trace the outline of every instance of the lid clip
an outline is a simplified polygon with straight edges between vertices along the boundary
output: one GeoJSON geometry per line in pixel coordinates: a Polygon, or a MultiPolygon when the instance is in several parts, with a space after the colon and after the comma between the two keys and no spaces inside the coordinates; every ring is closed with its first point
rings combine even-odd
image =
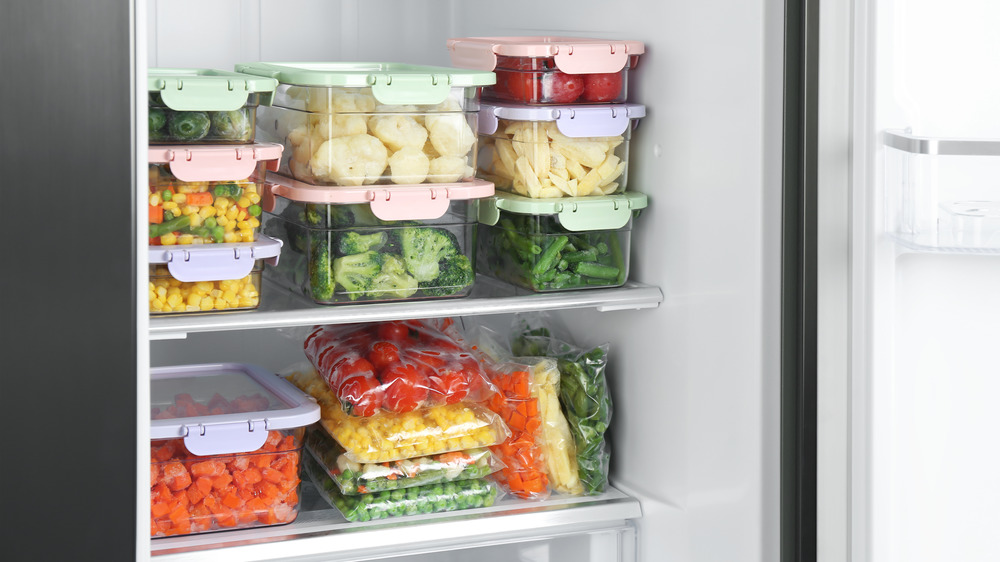
{"type": "Polygon", "coordinates": [[[268,434],[266,426],[266,420],[257,420],[251,419],[244,422],[217,423],[184,425],[185,434],[184,443],[190,453],[201,456],[241,453],[251,452],[260,449],[266,441],[268,434]]]}

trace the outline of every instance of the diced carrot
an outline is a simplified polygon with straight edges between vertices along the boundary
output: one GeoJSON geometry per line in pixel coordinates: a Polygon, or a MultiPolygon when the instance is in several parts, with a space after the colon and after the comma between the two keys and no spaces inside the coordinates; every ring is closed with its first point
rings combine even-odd
{"type": "Polygon", "coordinates": [[[152,517],[157,518],[161,517],[165,515],[170,511],[169,507],[166,503],[161,501],[152,504],[151,509],[152,517]]]}
{"type": "Polygon", "coordinates": [[[165,484],[162,482],[152,487],[151,492],[151,499],[167,502],[172,501],[173,497],[172,493],[170,491],[165,484]]]}
{"type": "Polygon", "coordinates": [[[295,449],[295,437],[292,435],[286,435],[279,443],[276,448],[280,451],[287,451],[295,449]]]}
{"type": "Polygon", "coordinates": [[[207,206],[213,204],[214,200],[213,194],[210,192],[199,192],[195,193],[191,193],[186,195],[186,204],[194,206],[207,206]]]}
{"type": "Polygon", "coordinates": [[[150,468],[150,483],[151,487],[156,485],[159,481],[161,473],[160,467],[156,464],[151,463],[150,468]]]}
{"type": "Polygon", "coordinates": [[[513,397],[520,399],[530,399],[529,376],[526,371],[518,371],[512,374],[512,383],[511,390],[513,394],[513,397]]]}
{"type": "Polygon", "coordinates": [[[151,452],[152,460],[159,462],[163,462],[168,460],[174,456],[174,441],[164,441],[163,444],[157,447],[152,447],[151,452]]]}
{"type": "Polygon", "coordinates": [[[278,523],[279,521],[273,509],[268,509],[264,511],[257,514],[257,518],[259,522],[265,525],[272,525],[278,523]]]}
{"type": "Polygon", "coordinates": [[[284,465],[281,470],[286,479],[290,480],[295,479],[296,481],[298,476],[299,470],[298,463],[297,454],[295,454],[295,458],[289,462],[284,465]]]}
{"type": "Polygon", "coordinates": [[[527,420],[519,410],[515,409],[511,411],[509,416],[506,421],[509,428],[513,431],[524,431],[526,427],[525,425],[527,420]]]}
{"type": "Polygon", "coordinates": [[[269,467],[274,461],[276,455],[270,454],[261,453],[253,455],[253,464],[260,468],[264,468],[269,467]]]}
{"type": "Polygon", "coordinates": [[[237,519],[239,524],[246,525],[257,521],[257,514],[254,510],[246,509],[245,507],[237,512],[237,519]]]}
{"type": "Polygon", "coordinates": [[[159,205],[149,205],[149,223],[154,224],[159,224],[163,222],[163,207],[159,205]]]}
{"type": "Polygon", "coordinates": [[[213,483],[212,478],[205,476],[196,479],[195,485],[202,493],[204,497],[210,494],[213,487],[213,483]]]}
{"type": "Polygon", "coordinates": [[[216,489],[221,489],[228,485],[232,482],[233,478],[229,473],[224,473],[212,479],[212,487],[216,489]]]}
{"type": "Polygon", "coordinates": [[[260,484],[259,490],[261,491],[261,496],[264,501],[273,502],[278,497],[281,492],[279,488],[275,484],[265,481],[260,484]]]}
{"type": "Polygon", "coordinates": [[[215,513],[215,519],[218,525],[224,527],[232,527],[236,525],[237,521],[235,516],[231,510],[225,510],[219,513],[215,513]]]}
{"type": "Polygon", "coordinates": [[[539,415],[539,412],[537,403],[537,399],[533,398],[525,401],[526,414],[530,417],[539,415]]]}
{"type": "Polygon", "coordinates": [[[241,455],[234,458],[229,464],[231,470],[246,470],[250,466],[251,462],[250,458],[246,455],[241,455]]]}
{"type": "Polygon", "coordinates": [[[290,505],[297,505],[299,500],[297,493],[297,487],[288,492],[285,501],[290,505]]]}
{"type": "Polygon", "coordinates": [[[168,517],[173,524],[177,526],[180,521],[185,521],[189,520],[190,516],[186,506],[179,506],[169,513],[168,517]]]}
{"type": "Polygon", "coordinates": [[[204,462],[193,463],[190,468],[191,474],[196,477],[204,477],[202,476],[214,477],[222,475],[226,469],[226,465],[222,461],[214,460],[202,461],[204,462]]]}
{"type": "Polygon", "coordinates": [[[541,422],[540,418],[536,416],[528,419],[525,423],[525,431],[531,434],[536,434],[541,426],[541,422]]]}
{"type": "Polygon", "coordinates": [[[197,486],[189,486],[186,490],[186,492],[188,499],[191,504],[198,504],[206,496],[200,490],[197,486]]]}
{"type": "Polygon", "coordinates": [[[185,466],[179,462],[174,461],[164,465],[163,470],[163,481],[171,491],[176,491],[186,489],[191,483],[191,478],[185,466]]]}
{"type": "Polygon", "coordinates": [[[277,485],[282,492],[286,494],[297,487],[299,483],[298,478],[287,478],[280,481],[277,485]]]}
{"type": "Polygon", "coordinates": [[[265,446],[277,447],[281,441],[283,437],[280,431],[273,430],[269,432],[268,437],[265,442],[265,446]]]}
{"type": "Polygon", "coordinates": [[[249,485],[253,485],[259,483],[263,478],[262,474],[260,469],[252,466],[243,471],[246,478],[246,480],[249,485]]]}
{"type": "Polygon", "coordinates": [[[277,484],[284,480],[284,475],[280,471],[269,468],[261,468],[261,474],[264,480],[272,483],[277,484]]]}
{"type": "Polygon", "coordinates": [[[235,493],[230,493],[222,498],[222,504],[228,507],[235,509],[240,507],[246,502],[235,493]]]}

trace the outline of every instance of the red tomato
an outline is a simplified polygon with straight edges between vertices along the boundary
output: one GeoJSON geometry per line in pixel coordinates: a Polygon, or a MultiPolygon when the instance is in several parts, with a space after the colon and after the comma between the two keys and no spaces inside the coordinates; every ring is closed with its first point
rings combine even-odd
{"type": "Polygon", "coordinates": [[[428,396],[428,382],[426,378],[414,365],[399,363],[383,371],[381,380],[384,390],[383,407],[391,411],[400,413],[412,411],[422,405],[428,396]]]}
{"type": "Polygon", "coordinates": [[[409,328],[405,323],[397,321],[386,322],[379,325],[377,331],[377,335],[380,339],[397,343],[406,342],[409,338],[409,328]]]}
{"type": "Polygon", "coordinates": [[[375,378],[375,369],[371,362],[364,358],[352,353],[352,357],[346,357],[332,366],[328,380],[328,384],[334,392],[338,392],[348,379],[358,376],[363,376],[375,378]]]}
{"type": "Polygon", "coordinates": [[[498,83],[502,74],[504,84],[503,89],[508,96],[515,100],[527,102],[536,102],[540,94],[540,75],[534,72],[520,71],[497,71],[498,83]]]}
{"type": "Polygon", "coordinates": [[[485,400],[497,391],[492,385],[482,367],[477,359],[470,355],[462,354],[458,360],[463,368],[464,374],[469,386],[468,393],[469,400],[478,401],[485,400]]]}
{"type": "Polygon", "coordinates": [[[585,75],[585,79],[584,90],[582,96],[583,100],[590,102],[606,102],[616,100],[621,93],[623,84],[621,71],[616,73],[598,74],[591,74],[585,75]]]}
{"type": "Polygon", "coordinates": [[[454,404],[460,402],[468,396],[470,387],[468,378],[463,370],[459,369],[450,368],[444,369],[429,377],[430,387],[430,391],[436,400],[448,404],[454,404]]]}
{"type": "Polygon", "coordinates": [[[387,367],[400,361],[399,348],[395,345],[386,341],[380,341],[373,344],[370,353],[367,355],[369,360],[377,371],[380,371],[387,367]]]}
{"type": "Polygon", "coordinates": [[[378,412],[384,401],[384,392],[377,379],[373,376],[359,374],[345,380],[339,389],[338,396],[345,412],[352,415],[365,417],[373,415],[378,412]]]}
{"type": "Polygon", "coordinates": [[[556,103],[570,103],[577,100],[583,92],[585,83],[582,75],[577,75],[567,74],[559,71],[555,71],[546,75],[542,82],[542,95],[545,101],[556,103]]]}

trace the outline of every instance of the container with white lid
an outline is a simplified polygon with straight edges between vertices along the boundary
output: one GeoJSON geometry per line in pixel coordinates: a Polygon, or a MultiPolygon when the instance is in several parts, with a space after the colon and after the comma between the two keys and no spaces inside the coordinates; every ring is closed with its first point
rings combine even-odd
{"type": "Polygon", "coordinates": [[[644,43],[637,41],[629,41],[551,36],[530,37],[470,37],[449,39],[447,43],[452,63],[461,68],[495,71],[496,85],[483,88],[483,99],[523,104],[566,104],[619,103],[627,100],[627,82],[629,70],[635,68],[639,55],[644,52],[644,43]]]}
{"type": "Polygon", "coordinates": [[[151,368],[150,398],[151,472],[151,536],[157,537],[288,523],[295,519],[299,510],[298,492],[304,427],[320,419],[320,406],[310,397],[279,376],[252,365],[233,363],[220,363],[151,368]]]}

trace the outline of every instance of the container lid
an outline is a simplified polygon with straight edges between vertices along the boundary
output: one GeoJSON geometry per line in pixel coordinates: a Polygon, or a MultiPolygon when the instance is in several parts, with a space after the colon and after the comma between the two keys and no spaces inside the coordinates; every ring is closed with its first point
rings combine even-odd
{"type": "Polygon", "coordinates": [[[236,64],[237,71],[274,78],[283,84],[318,87],[370,87],[372,94],[381,104],[390,105],[415,104],[420,105],[441,103],[448,97],[451,88],[495,85],[496,78],[492,72],[381,62],[322,62],[272,63],[258,62],[236,64]]]}
{"type": "Polygon", "coordinates": [[[483,200],[479,206],[479,223],[494,226],[499,220],[501,211],[529,215],[558,215],[559,222],[566,229],[574,232],[619,229],[626,225],[635,211],[645,208],[648,203],[647,195],[640,193],[630,192],[601,196],[570,197],[555,199],[538,199],[505,192],[499,192],[492,197],[483,200]]]}
{"type": "Polygon", "coordinates": [[[320,420],[320,407],[313,399],[280,376],[253,365],[233,363],[218,363],[151,368],[150,395],[152,407],[150,433],[152,440],[182,438],[189,452],[200,456],[252,452],[264,446],[269,430],[291,429],[305,426],[320,420]]]}
{"type": "Polygon", "coordinates": [[[274,196],[280,196],[300,203],[341,204],[370,203],[373,214],[379,219],[388,221],[409,220],[429,220],[442,217],[448,210],[452,201],[484,198],[493,195],[495,191],[493,183],[479,179],[455,183],[420,184],[405,186],[374,186],[346,187],[316,186],[272,173],[262,192],[261,206],[264,211],[273,211],[275,204],[274,196]]]}
{"type": "Polygon", "coordinates": [[[257,260],[263,260],[272,265],[277,265],[283,241],[261,235],[258,239],[252,242],[186,245],[171,245],[149,246],[149,264],[166,264],[171,276],[182,282],[194,282],[242,279],[250,274],[257,260]]]}
{"type": "Polygon", "coordinates": [[[148,147],[148,162],[152,164],[167,164],[172,174],[180,181],[236,181],[246,179],[252,175],[259,161],[267,161],[267,168],[271,171],[277,171],[284,146],[276,143],[256,143],[249,145],[174,145],[152,146],[148,147]]]}
{"type": "Polygon", "coordinates": [[[159,93],[164,104],[173,110],[182,111],[232,111],[245,107],[250,94],[255,93],[260,94],[260,105],[271,105],[277,81],[272,78],[254,76],[232,72],[208,69],[150,68],[148,72],[148,91],[159,93]]]}
{"type": "Polygon", "coordinates": [[[548,36],[529,37],[471,37],[447,39],[447,45],[452,63],[459,67],[483,70],[495,70],[498,56],[519,57],[553,57],[556,66],[560,71],[571,74],[586,74],[609,73],[621,71],[628,64],[630,56],[643,54],[644,44],[638,41],[618,41],[614,40],[548,36]]]}
{"type": "Polygon", "coordinates": [[[555,122],[559,131],[567,137],[605,137],[622,135],[634,120],[645,116],[645,106],[640,104],[573,105],[555,106],[531,106],[497,103],[481,103],[478,119],[478,133],[490,135],[497,131],[498,119],[521,121],[550,121],[555,122]]]}

